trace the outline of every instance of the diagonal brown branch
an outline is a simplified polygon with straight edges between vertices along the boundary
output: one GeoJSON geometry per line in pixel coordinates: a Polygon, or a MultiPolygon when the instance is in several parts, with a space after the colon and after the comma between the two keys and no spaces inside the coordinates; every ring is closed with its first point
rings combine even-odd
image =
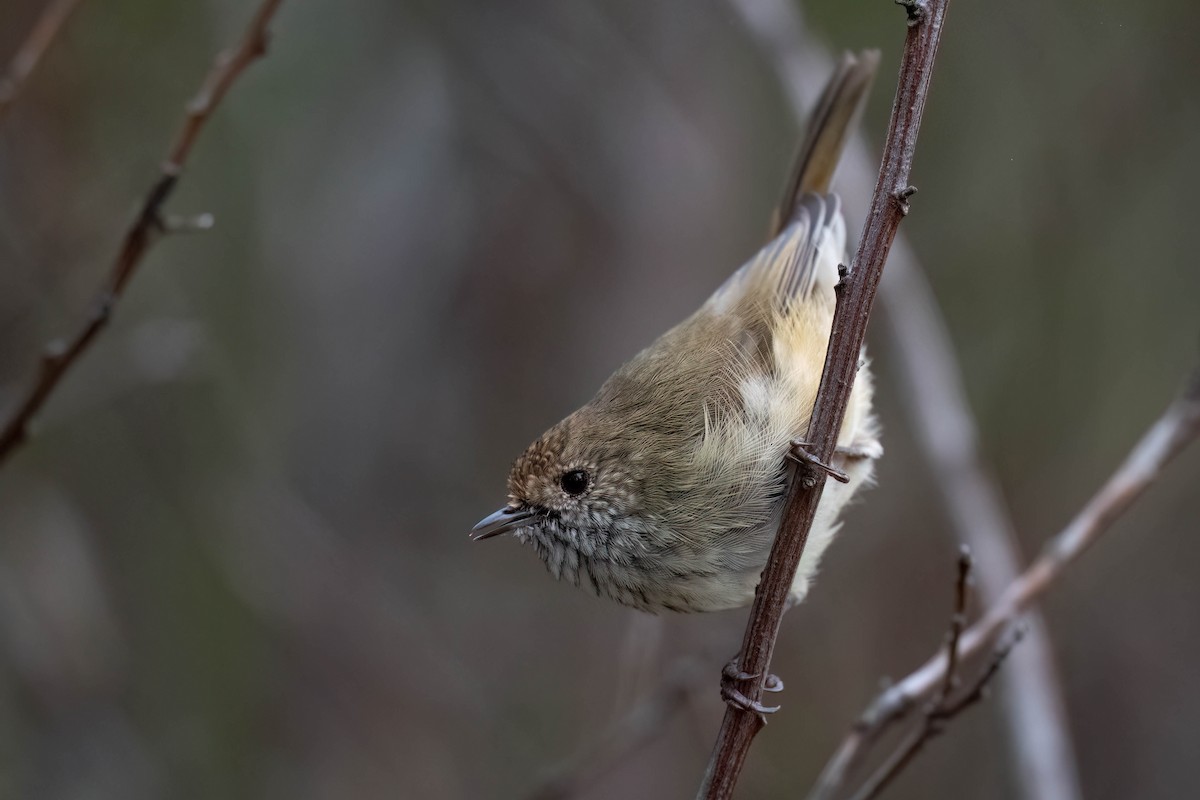
{"type": "MultiPolygon", "coordinates": [[[[840,288],[824,370],[807,436],[811,452],[823,463],[831,460],[857,369],[869,315],[890,246],[903,217],[908,213],[909,177],[919,128],[949,0],[915,0],[904,3],[909,22],[897,89],[881,165],[870,210],[850,270],[840,288]]],[[[759,677],[745,682],[742,692],[754,703],[760,703],[784,607],[825,484],[821,480],[809,489],[796,480],[786,502],[783,520],[756,593],[739,658],[740,671],[759,677]]],[[[714,799],[731,797],[753,739],[764,723],[758,713],[728,706],[697,797],[714,799]]]]}
{"type": "Polygon", "coordinates": [[[134,220],[127,229],[107,279],[97,295],[90,315],[81,327],[69,340],[52,342],[43,351],[38,372],[25,394],[0,431],[0,468],[28,437],[30,423],[66,374],[110,321],[112,312],[148,249],[163,229],[161,214],[163,206],[173,190],[201,130],[231,86],[250,64],[265,53],[268,37],[267,27],[283,0],[262,0],[240,40],[232,49],[220,53],[197,94],[188,105],[183,125],[170,146],[159,177],[151,186],[134,220]]]}
{"type": "MultiPolygon", "coordinates": [[[[983,604],[993,603],[1019,574],[1020,558],[1015,532],[999,486],[979,452],[977,426],[968,403],[950,333],[916,255],[901,233],[894,242],[880,296],[888,346],[892,347],[902,400],[906,402],[918,445],[924,450],[957,539],[968,544],[976,557],[976,574],[983,604]]],[[[1020,796],[1029,800],[1078,800],[1082,796],[1060,684],[1047,631],[1035,609],[1026,616],[1029,629],[1022,646],[1014,652],[999,679],[1004,686],[1002,706],[1016,767],[1020,796]]],[[[821,87],[820,77],[832,58],[807,30],[797,5],[789,0],[730,0],[732,6],[777,72],[798,120],[802,118],[821,87]]],[[[843,159],[840,183],[849,208],[865,207],[876,164],[861,139],[852,142],[843,159]]]]}
{"type": "MultiPolygon", "coordinates": [[[[1191,377],[1180,396],[1140,440],[1123,463],[1064,530],[1048,541],[1038,559],[1012,584],[982,618],[964,632],[960,640],[959,659],[970,658],[993,646],[1029,607],[1059,579],[1066,568],[1094,542],[1150,487],[1169,463],[1200,435],[1200,368],[1191,377]]],[[[921,698],[936,690],[945,677],[949,659],[941,652],[917,670],[878,696],[827,764],[811,797],[831,797],[844,780],[848,768],[877,736],[882,727],[894,720],[921,698]]]]}
{"type": "Polygon", "coordinates": [[[44,55],[55,39],[66,21],[83,0],[50,0],[27,37],[17,50],[6,74],[0,80],[0,124],[4,121],[13,104],[44,55]]]}

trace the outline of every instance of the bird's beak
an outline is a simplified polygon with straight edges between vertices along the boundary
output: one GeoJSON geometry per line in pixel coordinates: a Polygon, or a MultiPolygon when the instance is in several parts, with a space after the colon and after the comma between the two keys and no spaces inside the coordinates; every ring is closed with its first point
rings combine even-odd
{"type": "Polygon", "coordinates": [[[506,506],[483,519],[473,527],[470,535],[472,540],[477,541],[510,532],[515,528],[520,527],[524,521],[534,516],[533,512],[526,509],[506,506]]]}

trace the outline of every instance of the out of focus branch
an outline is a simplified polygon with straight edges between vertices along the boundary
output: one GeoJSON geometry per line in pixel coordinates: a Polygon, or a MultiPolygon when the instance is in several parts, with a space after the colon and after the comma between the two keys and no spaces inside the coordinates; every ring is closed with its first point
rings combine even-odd
{"type": "MultiPolygon", "coordinates": [[[[965,659],[982,653],[1005,635],[1031,604],[1056,583],[1067,567],[1107,530],[1158,477],[1166,466],[1200,435],[1200,369],[1195,370],[1181,394],[1137,444],[1123,463],[1064,530],[1048,541],[1040,556],[962,636],[957,657],[965,659]]],[[[879,695],[871,704],[823,770],[810,798],[832,798],[845,781],[850,768],[881,732],[921,698],[930,694],[944,681],[950,661],[945,654],[938,654],[917,670],[879,695]]]]}
{"type": "Polygon", "coordinates": [[[134,220],[127,229],[108,278],[96,297],[93,310],[83,325],[69,340],[52,342],[43,349],[39,370],[23,398],[0,431],[0,467],[4,464],[18,446],[28,439],[30,423],[65,375],[109,322],[114,308],[150,246],[166,228],[162,218],[162,208],[172,192],[201,130],[230,87],[250,64],[265,53],[268,39],[267,27],[283,0],[262,0],[238,44],[219,55],[196,95],[188,105],[184,122],[170,146],[159,177],[149,189],[134,220]]]}
{"type": "Polygon", "coordinates": [[[50,0],[27,37],[18,49],[5,75],[0,80],[0,124],[4,121],[12,105],[68,18],[83,0],[50,0]]]}
{"type": "MultiPolygon", "coordinates": [[[[925,706],[920,722],[890,756],[853,796],[851,800],[872,800],[880,795],[916,757],[930,740],[944,731],[946,725],[965,710],[984,699],[987,689],[1012,651],[1024,635],[1025,627],[1019,626],[996,646],[991,657],[966,692],[956,699],[950,697],[949,688],[958,683],[957,671],[948,670],[943,686],[925,706]]],[[[949,648],[947,658],[957,657],[957,652],[949,648]]],[[[958,646],[956,641],[951,644],[952,648],[958,646]]]]}
{"type": "MultiPolygon", "coordinates": [[[[824,369],[806,437],[811,446],[807,449],[819,463],[830,463],[855,378],[870,312],[891,244],[908,209],[910,169],[949,0],[912,0],[904,3],[908,24],[895,99],[872,204],[850,268],[840,285],[824,369]]],[[[738,671],[753,677],[740,681],[740,693],[749,699],[749,708],[728,705],[698,796],[711,800],[731,797],[753,739],[764,723],[755,707],[761,703],[784,606],[826,482],[796,480],[786,498],[781,525],[756,592],[738,660],[738,671]]]]}
{"type": "Polygon", "coordinates": [[[962,664],[960,646],[962,634],[966,624],[966,606],[973,565],[969,549],[964,545],[960,554],[955,591],[955,610],[952,616],[945,651],[948,665],[940,686],[923,708],[920,722],[855,794],[852,800],[873,800],[910,764],[929,741],[942,732],[950,721],[971,706],[982,700],[986,689],[998,673],[1001,666],[1021,637],[1023,630],[1018,628],[1013,635],[996,647],[992,657],[967,690],[957,698],[952,697],[960,683],[962,664]]]}
{"type": "Polygon", "coordinates": [[[699,684],[700,668],[695,659],[683,658],[671,667],[663,681],[643,698],[634,702],[628,712],[619,718],[595,741],[580,749],[574,756],[551,769],[548,776],[530,795],[531,800],[565,800],[594,785],[597,779],[616,764],[639,750],[663,731],[672,718],[686,703],[699,684]]]}
{"type": "MultiPolygon", "coordinates": [[[[886,340],[898,362],[894,372],[913,423],[912,430],[936,477],[934,482],[953,525],[956,538],[968,544],[976,559],[975,573],[984,605],[992,604],[1019,575],[1019,548],[1000,488],[979,453],[977,426],[968,404],[950,334],[915,253],[901,233],[890,254],[888,276],[881,287],[880,298],[888,331],[886,340]]],[[[1075,800],[1082,797],[1060,684],[1044,624],[1036,611],[1031,611],[1025,644],[1013,654],[1001,680],[1004,684],[1003,709],[1022,798],[1029,800],[1075,800]]],[[[731,0],[731,4],[774,68],[800,121],[821,87],[821,76],[832,60],[822,44],[808,34],[798,7],[790,0],[731,0]]],[[[861,140],[855,140],[843,159],[840,187],[850,201],[846,208],[862,207],[875,173],[874,161],[861,140]]]]}
{"type": "MultiPolygon", "coordinates": [[[[907,248],[896,248],[888,281],[881,292],[888,343],[897,360],[898,385],[913,422],[912,431],[934,474],[934,483],[953,526],[955,536],[970,545],[976,557],[976,574],[984,604],[996,601],[1019,574],[1018,542],[999,486],[980,454],[978,428],[968,406],[949,332],[923,272],[907,248]]],[[[1000,679],[1005,688],[1002,708],[1015,761],[1017,782],[1026,800],[1078,800],[1082,795],[1061,687],[1047,628],[1037,610],[1028,612],[1026,642],[1014,652],[1000,679]]]]}

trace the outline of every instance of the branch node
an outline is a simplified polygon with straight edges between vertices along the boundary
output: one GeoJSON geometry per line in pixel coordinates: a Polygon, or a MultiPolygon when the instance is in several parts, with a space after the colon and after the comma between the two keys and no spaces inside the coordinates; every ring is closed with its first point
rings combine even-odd
{"type": "Polygon", "coordinates": [[[914,27],[919,24],[927,17],[926,0],[895,0],[896,4],[904,8],[907,16],[907,26],[914,27]]]}
{"type": "Polygon", "coordinates": [[[896,191],[892,196],[896,203],[897,207],[902,215],[907,216],[910,211],[910,206],[909,199],[917,193],[917,187],[909,185],[903,189],[896,191]]]}
{"type": "Polygon", "coordinates": [[[846,264],[838,263],[838,275],[839,279],[834,288],[836,295],[840,298],[847,287],[846,286],[850,273],[849,269],[846,264]]]}
{"type": "Polygon", "coordinates": [[[156,226],[161,233],[168,234],[182,234],[206,232],[212,229],[215,223],[215,218],[213,214],[207,212],[191,216],[173,215],[167,215],[156,220],[156,226]]]}
{"type": "Polygon", "coordinates": [[[265,29],[261,29],[256,37],[251,44],[250,51],[253,58],[260,58],[266,55],[268,51],[271,37],[270,32],[265,29]]]}
{"type": "MultiPolygon", "coordinates": [[[[959,648],[964,627],[967,586],[972,566],[970,553],[965,546],[960,549],[955,594],[955,608],[947,638],[947,663],[941,686],[922,706],[922,714],[920,722],[903,742],[885,761],[854,796],[854,800],[869,800],[878,796],[915,757],[929,741],[944,732],[949,722],[966,709],[984,699],[990,684],[1021,635],[1023,626],[1016,627],[1009,638],[997,645],[989,662],[976,678],[968,691],[956,700],[950,699],[959,682],[960,655],[959,648]]],[[[868,731],[864,736],[879,734],[880,726],[868,731]]]]}
{"type": "Polygon", "coordinates": [[[97,326],[104,324],[110,319],[117,300],[116,296],[112,290],[106,290],[99,293],[94,303],[92,315],[92,325],[97,326]]]}
{"type": "Polygon", "coordinates": [[[43,349],[42,356],[42,364],[44,369],[56,368],[66,355],[68,348],[67,342],[59,337],[46,343],[43,349]]]}
{"type": "MultiPolygon", "coordinates": [[[[264,49],[266,29],[283,0],[261,0],[240,44],[219,56],[216,65],[202,82],[196,101],[188,105],[188,115],[160,167],[161,173],[148,190],[134,219],[126,229],[107,281],[94,302],[91,314],[64,345],[48,345],[41,357],[39,373],[26,390],[24,398],[0,428],[0,467],[10,457],[18,445],[27,440],[26,432],[63,377],[86,350],[109,319],[128,282],[135,273],[155,235],[176,230],[205,230],[213,224],[211,215],[202,215],[189,222],[163,218],[161,209],[172,191],[196,139],[214,108],[246,68],[264,49]]],[[[63,17],[76,3],[59,3],[51,6],[63,17]]],[[[41,50],[54,30],[45,29],[41,50]]],[[[0,119],[8,106],[0,105],[0,119]]]]}
{"type": "Polygon", "coordinates": [[[914,698],[895,687],[891,686],[885,689],[878,699],[867,708],[854,724],[854,730],[869,735],[874,733],[883,725],[892,720],[904,717],[911,709],[914,704],[914,698]]]}

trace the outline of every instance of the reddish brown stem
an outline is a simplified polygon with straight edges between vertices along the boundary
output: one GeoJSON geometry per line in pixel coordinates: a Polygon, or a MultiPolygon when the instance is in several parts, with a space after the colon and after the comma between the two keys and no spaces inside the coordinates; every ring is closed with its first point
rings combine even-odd
{"type": "Polygon", "coordinates": [[[109,322],[114,308],[150,246],[162,230],[161,210],[172,192],[201,130],[230,87],[251,63],[266,52],[267,27],[283,0],[264,0],[258,7],[241,40],[235,47],[220,54],[197,94],[188,105],[184,123],[170,146],[159,177],[149,189],[134,220],[127,229],[106,281],[98,293],[92,311],[83,325],[69,340],[52,342],[44,348],[38,372],[24,396],[0,431],[0,467],[28,437],[30,424],[65,375],[109,322]]]}
{"type": "MultiPolygon", "coordinates": [[[[951,334],[921,265],[901,229],[889,254],[888,278],[881,286],[880,300],[888,328],[883,334],[896,361],[899,394],[908,406],[914,437],[929,464],[955,538],[971,546],[975,559],[980,598],[985,606],[994,602],[1020,573],[1020,548],[1003,492],[979,448],[979,427],[968,402],[951,334]]],[[[1029,800],[1081,800],[1082,794],[1061,684],[1045,624],[1035,608],[1027,614],[1028,633],[999,678],[1004,690],[999,695],[1014,766],[1014,795],[1029,800]]],[[[807,28],[794,0],[729,0],[767,59],[774,65],[797,119],[803,120],[832,58],[807,28]]],[[[878,164],[864,143],[852,142],[839,169],[841,193],[847,207],[867,208],[878,164]]]]}
{"type": "MultiPolygon", "coordinates": [[[[823,373],[807,437],[814,457],[825,463],[831,461],[858,365],[870,312],[888,252],[913,191],[909,184],[913,154],[949,0],[914,1],[903,3],[908,13],[908,30],[883,158],[870,209],[851,268],[839,296],[823,373]]],[[[768,674],[784,606],[824,488],[824,480],[809,489],[796,480],[787,499],[782,523],[763,573],[746,628],[739,663],[742,672],[760,677],[742,682],[741,692],[752,701],[761,702],[764,676],[768,674]]],[[[730,706],[726,712],[697,797],[712,800],[731,797],[753,739],[764,723],[759,714],[730,706]]]]}

